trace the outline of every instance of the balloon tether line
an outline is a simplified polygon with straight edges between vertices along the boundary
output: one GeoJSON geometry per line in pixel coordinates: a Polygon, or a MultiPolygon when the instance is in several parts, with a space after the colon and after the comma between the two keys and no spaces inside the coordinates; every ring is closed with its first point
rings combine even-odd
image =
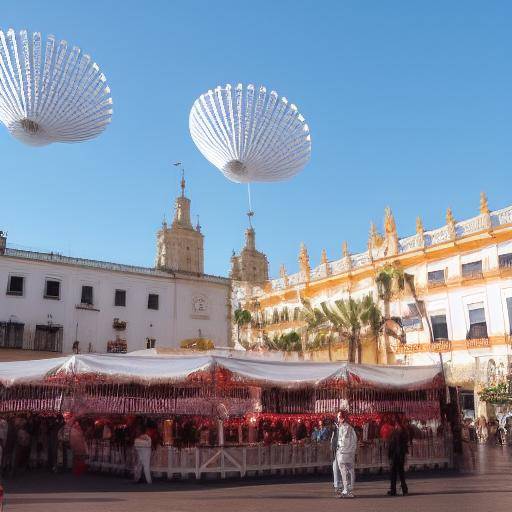
{"type": "Polygon", "coordinates": [[[249,210],[247,214],[249,219],[249,225],[252,229],[252,224],[251,219],[254,215],[254,212],[252,208],[251,191],[250,187],[250,183],[247,183],[248,199],[249,206],[249,210]]]}

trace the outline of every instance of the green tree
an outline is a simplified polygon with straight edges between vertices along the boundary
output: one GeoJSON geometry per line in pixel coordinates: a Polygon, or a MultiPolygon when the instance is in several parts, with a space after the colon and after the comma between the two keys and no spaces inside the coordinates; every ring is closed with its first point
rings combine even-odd
{"type": "Polygon", "coordinates": [[[350,297],[346,300],[339,300],[335,301],[334,305],[329,305],[325,302],[321,304],[322,310],[325,316],[338,333],[340,337],[348,340],[348,361],[352,363],[356,362],[356,357],[360,362],[361,350],[361,333],[363,329],[370,329],[377,337],[381,323],[380,311],[370,295],[359,299],[354,299],[350,297]]]}
{"type": "Polygon", "coordinates": [[[295,331],[290,331],[292,332],[285,333],[278,336],[277,334],[271,339],[267,337],[264,340],[266,347],[271,350],[275,350],[287,352],[300,352],[302,347],[301,346],[301,338],[299,334],[295,331]]]}
{"type": "MultiPolygon", "coordinates": [[[[390,309],[391,298],[395,293],[399,293],[405,289],[405,276],[403,271],[399,266],[388,264],[380,270],[375,279],[379,298],[383,303],[383,316],[385,321],[391,318],[390,309]]],[[[389,334],[388,329],[384,328],[384,339],[385,359],[382,363],[387,363],[387,348],[389,345],[389,334]]]]}
{"type": "Polygon", "coordinates": [[[305,331],[302,341],[302,350],[305,352],[306,346],[309,342],[309,338],[312,333],[318,333],[322,328],[325,329],[328,325],[328,320],[321,308],[316,308],[312,306],[309,300],[301,297],[302,308],[300,314],[301,318],[306,322],[305,331]]]}
{"type": "Polygon", "coordinates": [[[240,345],[240,331],[241,327],[250,323],[252,318],[250,311],[243,309],[240,307],[234,311],[234,320],[237,327],[237,340],[240,345]]]}

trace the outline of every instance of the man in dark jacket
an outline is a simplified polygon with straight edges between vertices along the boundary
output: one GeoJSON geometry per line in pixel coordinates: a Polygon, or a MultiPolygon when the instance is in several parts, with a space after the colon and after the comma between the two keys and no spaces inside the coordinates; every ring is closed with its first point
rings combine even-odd
{"type": "Polygon", "coordinates": [[[393,496],[397,496],[396,488],[397,476],[399,476],[401,484],[402,492],[404,496],[408,494],[408,488],[405,479],[405,471],[404,469],[405,459],[408,452],[409,437],[406,429],[402,424],[400,417],[396,416],[394,422],[394,428],[389,439],[388,457],[390,462],[391,477],[390,478],[390,490],[388,491],[388,495],[393,496]]]}

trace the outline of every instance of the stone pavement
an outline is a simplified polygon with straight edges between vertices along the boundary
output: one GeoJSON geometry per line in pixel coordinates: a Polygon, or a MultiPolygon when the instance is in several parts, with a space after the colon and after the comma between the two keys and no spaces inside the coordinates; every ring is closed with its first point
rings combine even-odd
{"type": "Polygon", "coordinates": [[[151,487],[143,484],[135,485],[122,478],[91,474],[77,478],[70,474],[54,475],[43,473],[28,474],[24,477],[4,482],[7,494],[6,512],[131,512],[280,512],[284,511],[303,512],[357,511],[372,512],[453,512],[510,512],[512,508],[512,448],[490,447],[479,447],[478,466],[474,473],[461,475],[450,472],[411,474],[409,481],[410,496],[389,498],[385,495],[389,484],[383,479],[367,479],[357,483],[355,500],[334,500],[330,482],[323,478],[268,478],[263,480],[215,482],[155,482],[151,487]]]}

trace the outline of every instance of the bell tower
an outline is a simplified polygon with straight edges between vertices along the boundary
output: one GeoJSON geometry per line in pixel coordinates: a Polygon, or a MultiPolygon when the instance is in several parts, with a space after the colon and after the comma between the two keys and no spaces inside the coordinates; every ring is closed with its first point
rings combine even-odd
{"type": "Polygon", "coordinates": [[[204,252],[203,245],[204,237],[201,232],[201,227],[198,220],[195,229],[192,225],[190,212],[191,200],[185,196],[186,180],[182,170],[181,185],[181,195],[175,199],[174,217],[170,228],[164,219],[161,229],[157,233],[157,242],[156,267],[163,270],[167,270],[197,273],[204,273],[204,252]]]}
{"type": "Polygon", "coordinates": [[[231,260],[231,266],[230,277],[235,280],[244,281],[252,283],[261,283],[268,280],[268,261],[266,255],[256,249],[255,235],[255,231],[252,225],[251,218],[254,214],[251,210],[248,214],[249,220],[249,226],[245,232],[245,245],[238,256],[233,252],[231,260]]]}

